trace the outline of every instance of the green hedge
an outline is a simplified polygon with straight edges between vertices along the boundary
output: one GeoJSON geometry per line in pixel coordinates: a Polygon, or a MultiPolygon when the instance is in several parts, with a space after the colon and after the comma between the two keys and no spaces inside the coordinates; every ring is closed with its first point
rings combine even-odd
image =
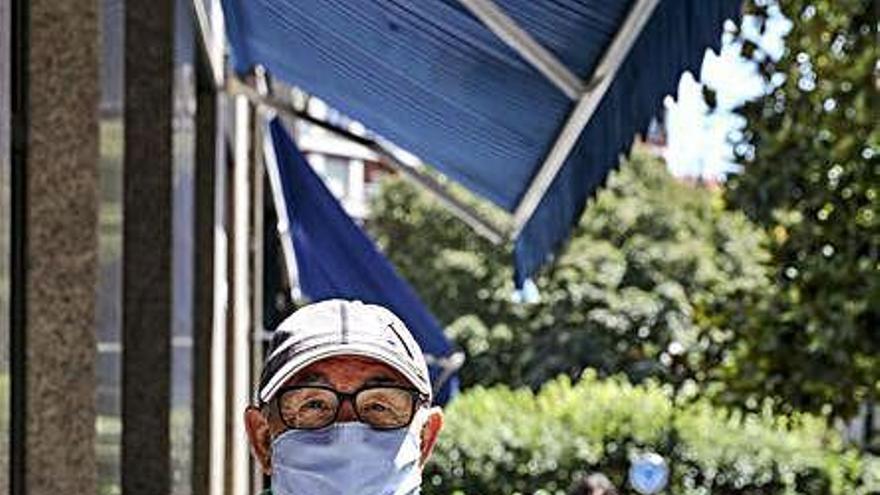
{"type": "Polygon", "coordinates": [[[742,414],[695,401],[676,406],[668,389],[654,383],[632,385],[622,378],[599,379],[594,371],[588,371],[576,385],[565,377],[547,383],[537,395],[526,389],[512,390],[504,387],[471,389],[461,395],[446,409],[447,424],[425,476],[426,495],[564,494],[575,477],[586,472],[601,470],[622,488],[631,455],[646,451],[657,451],[670,462],[672,473],[668,494],[685,495],[732,494],[759,494],[862,495],[880,493],[880,463],[874,458],[863,457],[845,448],[839,435],[820,417],[806,415],[778,416],[768,410],[761,414],[742,414]]]}

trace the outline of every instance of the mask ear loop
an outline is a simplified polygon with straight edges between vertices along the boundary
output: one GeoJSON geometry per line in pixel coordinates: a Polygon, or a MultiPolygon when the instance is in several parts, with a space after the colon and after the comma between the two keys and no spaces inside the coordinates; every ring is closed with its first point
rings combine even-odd
{"type": "Polygon", "coordinates": [[[415,424],[419,423],[419,429],[425,423],[430,415],[431,407],[429,403],[425,403],[418,406],[414,414],[411,424],[415,425],[415,424]]]}
{"type": "Polygon", "coordinates": [[[431,413],[431,408],[428,404],[418,406],[415,412],[412,420],[408,426],[408,433],[414,436],[421,446],[421,443],[424,429],[426,426],[431,413]]]}

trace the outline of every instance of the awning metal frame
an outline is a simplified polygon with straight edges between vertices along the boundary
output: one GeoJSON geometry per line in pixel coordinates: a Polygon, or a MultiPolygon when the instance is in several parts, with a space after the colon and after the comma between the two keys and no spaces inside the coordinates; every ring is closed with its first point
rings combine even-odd
{"type": "Polygon", "coordinates": [[[526,30],[521,27],[491,0],[458,0],[465,7],[498,37],[516,51],[521,56],[538,70],[572,100],[577,100],[584,92],[586,88],[585,83],[548,50],[532,37],[526,30]]]}
{"type": "MultiPolygon", "coordinates": [[[[335,126],[304,111],[295,108],[289,103],[268,94],[261,94],[250,85],[235,77],[228,77],[226,87],[228,92],[233,95],[243,95],[253,103],[273,109],[280,115],[297,120],[301,120],[325,129],[341,137],[366,147],[375,153],[388,165],[407,179],[429,192],[453,214],[465,223],[477,233],[496,245],[502,243],[507,237],[508,228],[497,224],[454,196],[446,186],[416,167],[405,164],[391,151],[381,143],[369,137],[358,135],[346,129],[335,126]]],[[[428,166],[423,164],[419,168],[428,166]]]]}
{"type": "Polygon", "coordinates": [[[244,95],[254,104],[268,107],[289,118],[299,119],[328,130],[339,136],[367,147],[379,155],[390,166],[406,178],[429,192],[451,212],[479,234],[495,244],[518,237],[563,166],[586,126],[599,106],[616,74],[661,0],[636,0],[593,73],[586,81],[581,80],[556,57],[491,0],[458,0],[462,5],[482,22],[502,41],[513,49],[567,96],[576,102],[574,107],[544,160],[512,213],[509,225],[500,225],[490,220],[451,194],[447,187],[419,169],[402,162],[382,143],[328,123],[292,106],[287,102],[268,94],[262,94],[249,84],[234,76],[225,75],[223,53],[218,53],[216,33],[212,33],[207,13],[202,0],[192,0],[198,27],[200,44],[205,53],[217,89],[232,95],[244,95]]]}
{"type": "Polygon", "coordinates": [[[286,208],[284,196],[281,192],[282,188],[277,159],[274,147],[270,133],[264,131],[261,145],[266,166],[266,172],[270,182],[274,206],[278,220],[276,227],[279,237],[287,272],[288,280],[290,287],[290,295],[293,301],[302,301],[302,295],[300,287],[300,279],[295,250],[293,245],[291,229],[291,222],[286,208]]]}
{"type": "Polygon", "coordinates": [[[192,5],[197,24],[199,43],[206,57],[215,87],[231,96],[243,95],[255,105],[266,106],[287,117],[304,121],[327,130],[341,137],[365,146],[382,158],[384,162],[407,179],[426,190],[439,201],[454,215],[464,222],[477,233],[496,245],[500,244],[508,238],[509,226],[497,224],[451,194],[447,187],[415,167],[405,164],[395,156],[393,152],[376,140],[356,134],[317,118],[306,112],[295,108],[287,102],[260,91],[251,85],[232,75],[225,76],[223,55],[216,50],[218,37],[212,31],[207,12],[202,0],[193,0],[192,5]]]}
{"type": "Polygon", "coordinates": [[[491,0],[458,0],[467,8],[504,42],[540,71],[570,98],[574,88],[582,88],[573,97],[577,102],[541,166],[513,212],[513,227],[509,234],[513,240],[519,235],[564,164],[581,134],[597,109],[624,60],[661,0],[637,0],[588,81],[584,83],[560,82],[571,74],[564,66],[491,0]]]}

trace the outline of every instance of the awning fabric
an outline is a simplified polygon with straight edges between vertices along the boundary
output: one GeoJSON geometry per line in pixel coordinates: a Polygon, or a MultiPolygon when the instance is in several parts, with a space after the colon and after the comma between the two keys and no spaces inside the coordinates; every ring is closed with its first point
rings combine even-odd
{"type": "MultiPolygon", "coordinates": [[[[454,0],[223,0],[235,69],[244,73],[259,63],[274,76],[305,89],[397,145],[417,155],[449,177],[508,211],[514,211],[544,160],[575,103],[454,0]]],[[[515,242],[515,260],[518,282],[533,272],[561,247],[590,197],[630,145],[636,132],[644,130],[659,109],[664,95],[673,92],[684,69],[697,72],[706,49],[719,46],[723,20],[737,17],[742,0],[662,0],[640,35],[568,159],[515,242]]],[[[633,5],[633,0],[495,0],[496,4],[578,76],[588,79],[633,5]]]]}
{"type": "MultiPolygon", "coordinates": [[[[288,230],[293,242],[300,288],[303,294],[313,301],[335,298],[357,299],[389,308],[403,320],[424,352],[435,359],[449,356],[453,350],[441,327],[408,284],[398,276],[390,263],[377,249],[369,238],[352,220],[306,161],[280,122],[276,119],[269,125],[279,180],[285,201],[288,230]]],[[[447,380],[435,399],[438,403],[443,404],[457,388],[457,377],[447,380]]],[[[431,367],[432,383],[436,384],[443,370],[435,365],[431,367]]]]}

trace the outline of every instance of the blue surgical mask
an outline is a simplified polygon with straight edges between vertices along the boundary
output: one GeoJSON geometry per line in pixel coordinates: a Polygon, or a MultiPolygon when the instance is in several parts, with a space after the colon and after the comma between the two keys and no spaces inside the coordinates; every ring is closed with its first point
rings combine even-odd
{"type": "Polygon", "coordinates": [[[272,446],[272,495],[411,495],[420,493],[421,478],[420,453],[420,438],[413,427],[381,431],[359,422],[335,423],[321,430],[288,430],[275,439],[272,446]]]}

